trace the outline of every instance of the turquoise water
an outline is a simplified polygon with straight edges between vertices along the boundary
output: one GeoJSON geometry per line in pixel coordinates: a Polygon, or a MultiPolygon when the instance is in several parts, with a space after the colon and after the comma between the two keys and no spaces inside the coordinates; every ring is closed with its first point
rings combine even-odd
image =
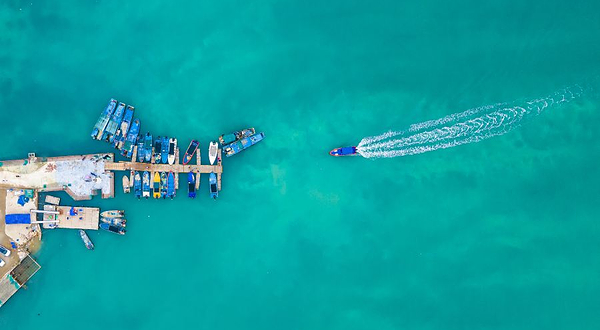
{"type": "Polygon", "coordinates": [[[194,137],[202,142],[205,163],[208,143],[222,133],[251,125],[266,133],[265,142],[224,162],[223,189],[217,203],[208,199],[207,177],[202,178],[201,194],[192,202],[181,191],[175,201],[139,201],[120,193],[112,200],[97,199],[79,204],[127,209],[130,229],[126,237],[91,231],[96,250],[88,253],[75,231],[45,231],[42,249],[36,256],[43,268],[27,286],[0,309],[0,329],[185,329],[599,329],[600,253],[600,174],[596,167],[600,159],[598,98],[591,94],[545,112],[510,133],[476,143],[394,159],[334,158],[326,154],[333,147],[358,144],[361,139],[480,106],[536,98],[597,77],[600,72],[600,3],[470,1],[278,2],[219,1],[213,2],[181,1],[175,4],[149,0],[137,4],[112,1],[0,2],[0,120],[5,141],[0,147],[0,159],[23,158],[30,150],[44,156],[111,151],[106,144],[89,140],[90,130],[110,96],[135,105],[145,133],[176,136],[183,145],[194,137]]]}

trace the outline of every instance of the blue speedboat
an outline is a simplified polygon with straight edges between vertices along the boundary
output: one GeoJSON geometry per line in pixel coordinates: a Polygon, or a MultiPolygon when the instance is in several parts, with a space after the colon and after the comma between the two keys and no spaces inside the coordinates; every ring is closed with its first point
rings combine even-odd
{"type": "Polygon", "coordinates": [[[134,110],[134,106],[128,105],[125,111],[125,113],[119,129],[117,131],[116,136],[114,140],[114,147],[121,150],[126,139],[133,118],[134,110]]]}
{"type": "Polygon", "coordinates": [[[160,164],[161,162],[162,140],[160,136],[155,140],[154,145],[154,159],[156,164],[160,164]]]}
{"type": "Polygon", "coordinates": [[[172,199],[174,198],[175,194],[175,179],[174,174],[173,172],[169,172],[167,182],[167,197],[169,197],[172,199]]]}
{"type": "Polygon", "coordinates": [[[217,177],[215,173],[211,172],[209,176],[209,182],[210,194],[211,198],[216,199],[218,196],[218,192],[217,177]]]}
{"type": "Polygon", "coordinates": [[[142,185],[140,173],[137,171],[136,170],[134,177],[134,190],[135,196],[139,199],[141,198],[142,194],[142,185]]]}
{"type": "Polygon", "coordinates": [[[227,157],[233,156],[234,155],[254,145],[263,140],[265,134],[261,132],[234,142],[230,144],[223,147],[223,151],[225,152],[227,157]]]}
{"type": "Polygon", "coordinates": [[[143,197],[147,199],[150,197],[150,174],[148,171],[144,171],[143,173],[142,180],[142,185],[143,197]]]}
{"type": "Polygon", "coordinates": [[[99,224],[99,226],[101,229],[121,235],[125,235],[126,231],[124,227],[109,224],[104,222],[103,222],[99,224]]]}
{"type": "Polygon", "coordinates": [[[168,178],[166,172],[161,172],[160,177],[161,182],[160,187],[160,193],[162,198],[165,199],[167,196],[167,192],[168,178]]]}
{"type": "Polygon", "coordinates": [[[111,99],[106,107],[101,114],[99,118],[92,131],[91,136],[94,139],[101,139],[102,134],[108,123],[117,105],[117,100],[111,99]]]}
{"type": "Polygon", "coordinates": [[[335,157],[342,156],[354,156],[358,154],[357,151],[357,147],[353,146],[349,147],[345,147],[335,148],[328,153],[332,156],[337,156],[335,157]]]}
{"type": "Polygon", "coordinates": [[[144,138],[144,147],[145,151],[144,160],[145,161],[149,163],[151,162],[152,154],[152,143],[153,139],[151,134],[148,132],[144,138]]]}
{"type": "Polygon", "coordinates": [[[161,148],[161,163],[166,164],[168,164],[169,146],[169,138],[165,136],[162,141],[161,148]]]}
{"type": "Polygon", "coordinates": [[[144,145],[143,141],[139,141],[137,144],[137,160],[138,162],[142,162],[144,161],[145,153],[144,145]]]}
{"type": "Polygon", "coordinates": [[[195,198],[196,196],[196,177],[193,172],[189,172],[188,175],[188,197],[191,198],[195,198]]]}
{"type": "Polygon", "coordinates": [[[124,103],[120,102],[112,116],[110,121],[106,127],[103,134],[102,139],[110,143],[113,143],[115,136],[115,134],[120,125],[124,115],[126,105],[124,103]]]}
{"type": "Polygon", "coordinates": [[[140,128],[140,123],[139,119],[135,119],[132,124],[127,136],[127,138],[123,146],[123,149],[121,150],[121,154],[127,158],[131,158],[136,141],[137,141],[140,128]]]}

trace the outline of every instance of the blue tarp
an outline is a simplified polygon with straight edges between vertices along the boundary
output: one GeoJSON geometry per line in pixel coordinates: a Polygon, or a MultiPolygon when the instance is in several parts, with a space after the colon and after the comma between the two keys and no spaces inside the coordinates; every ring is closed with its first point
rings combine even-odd
{"type": "Polygon", "coordinates": [[[31,222],[31,218],[30,214],[7,214],[5,217],[5,223],[8,224],[30,224],[31,222]]]}

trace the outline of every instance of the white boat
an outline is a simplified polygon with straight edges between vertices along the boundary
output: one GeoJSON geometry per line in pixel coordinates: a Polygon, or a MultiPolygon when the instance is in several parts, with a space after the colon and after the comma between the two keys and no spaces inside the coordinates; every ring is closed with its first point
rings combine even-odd
{"type": "Polygon", "coordinates": [[[123,187],[124,193],[130,193],[130,185],[129,178],[126,174],[125,176],[124,174],[122,184],[123,182],[123,187]]]}
{"type": "Polygon", "coordinates": [[[209,145],[209,160],[211,165],[214,165],[215,162],[217,157],[218,151],[218,143],[214,141],[211,141],[209,145]]]}
{"type": "Polygon", "coordinates": [[[177,139],[175,138],[171,138],[169,141],[168,159],[168,163],[172,165],[175,163],[175,155],[177,148],[177,139]]]}

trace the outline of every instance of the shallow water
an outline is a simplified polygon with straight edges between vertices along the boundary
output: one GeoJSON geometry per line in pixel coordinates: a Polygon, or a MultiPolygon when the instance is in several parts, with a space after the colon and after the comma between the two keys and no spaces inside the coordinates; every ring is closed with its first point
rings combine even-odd
{"type": "MultiPolygon", "coordinates": [[[[597,329],[600,325],[600,283],[599,172],[598,98],[589,96],[548,111],[508,134],[473,144],[394,159],[336,159],[326,154],[333,147],[358,144],[360,139],[485,105],[539,97],[593,78],[600,74],[600,3],[589,1],[576,3],[527,1],[518,3],[461,1],[300,2],[182,1],[175,4],[149,0],[139,4],[107,1],[84,4],[75,1],[0,3],[0,120],[5,141],[0,147],[0,159],[24,158],[31,151],[47,156],[111,151],[106,144],[89,140],[89,132],[110,96],[135,105],[144,133],[175,135],[184,146],[192,137],[202,142],[203,159],[206,163],[208,142],[223,133],[251,125],[266,133],[265,142],[224,162],[223,189],[217,203],[209,200],[206,176],[197,199],[188,201],[182,189],[175,201],[139,201],[120,193],[120,175],[117,198],[75,204],[127,209],[129,231],[126,237],[90,231],[97,250],[86,251],[76,231],[45,231],[42,249],[36,256],[43,268],[28,285],[0,309],[0,329],[44,329],[85,327],[89,329],[149,329],[153,328],[250,329],[597,329]]],[[[74,204],[65,194],[63,204],[74,204]]]]}

